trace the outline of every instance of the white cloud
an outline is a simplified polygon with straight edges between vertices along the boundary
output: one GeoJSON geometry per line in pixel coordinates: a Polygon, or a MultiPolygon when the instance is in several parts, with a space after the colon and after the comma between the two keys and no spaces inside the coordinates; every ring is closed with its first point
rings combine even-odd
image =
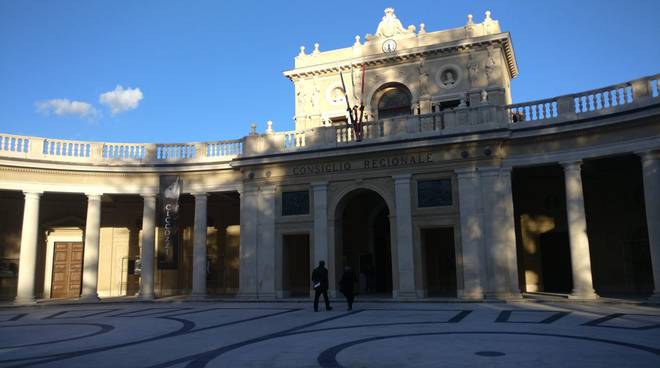
{"type": "Polygon", "coordinates": [[[113,91],[106,92],[100,95],[99,100],[100,103],[109,107],[113,115],[126,111],[134,109],[138,107],[139,103],[143,98],[143,94],[139,88],[130,89],[132,88],[124,89],[121,85],[117,85],[113,91]]]}
{"type": "Polygon", "coordinates": [[[97,111],[91,104],[80,101],[73,101],[66,99],[51,99],[49,100],[36,102],[37,111],[45,115],[54,114],[58,116],[62,116],[71,115],[80,117],[95,118],[97,115],[97,111]]]}

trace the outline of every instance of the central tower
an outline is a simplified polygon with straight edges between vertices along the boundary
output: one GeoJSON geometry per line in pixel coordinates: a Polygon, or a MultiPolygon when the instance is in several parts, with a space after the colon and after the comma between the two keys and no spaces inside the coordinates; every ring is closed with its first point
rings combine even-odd
{"type": "Polygon", "coordinates": [[[402,115],[425,114],[487,102],[494,105],[510,104],[510,82],[518,73],[510,35],[506,32],[501,32],[498,21],[491,18],[490,12],[486,11],[484,21],[474,24],[472,15],[468,15],[466,25],[456,28],[431,32],[427,32],[422,22],[417,29],[413,24],[405,27],[396,16],[393,8],[387,8],[374,34],[367,34],[362,42],[360,36],[355,36],[354,44],[350,47],[321,52],[318,42],[311,53],[306,53],[303,45],[295,59],[295,68],[283,74],[295,84],[295,129],[299,131],[330,124],[347,124],[345,91],[351,106],[358,105],[363,102],[365,106],[365,121],[395,118],[402,115]],[[342,86],[340,71],[343,75],[347,91],[342,86]]]}

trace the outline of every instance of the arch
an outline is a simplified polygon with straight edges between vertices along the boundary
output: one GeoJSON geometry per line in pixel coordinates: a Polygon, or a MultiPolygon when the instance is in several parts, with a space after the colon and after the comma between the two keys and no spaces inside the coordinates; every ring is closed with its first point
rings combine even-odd
{"type": "Polygon", "coordinates": [[[334,205],[332,216],[334,232],[334,241],[332,245],[334,255],[332,265],[335,269],[337,282],[341,277],[344,267],[349,266],[359,274],[363,274],[359,287],[367,287],[367,291],[381,293],[391,293],[394,289],[396,284],[394,280],[395,272],[394,268],[396,253],[392,251],[394,242],[390,221],[391,207],[383,194],[370,188],[360,187],[353,187],[344,191],[334,205]]]}
{"type": "Polygon", "coordinates": [[[412,115],[413,95],[408,87],[401,83],[395,82],[391,82],[382,85],[373,93],[371,100],[371,105],[377,112],[378,119],[389,118],[399,116],[412,115]]]}

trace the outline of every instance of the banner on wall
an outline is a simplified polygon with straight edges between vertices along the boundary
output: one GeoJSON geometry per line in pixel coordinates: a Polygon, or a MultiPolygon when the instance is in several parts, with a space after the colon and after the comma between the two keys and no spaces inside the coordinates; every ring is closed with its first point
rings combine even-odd
{"type": "Polygon", "coordinates": [[[171,175],[162,175],[160,179],[159,197],[160,201],[160,223],[162,227],[162,236],[159,244],[157,257],[159,269],[177,269],[179,246],[181,241],[180,236],[180,230],[178,222],[180,209],[179,200],[182,184],[180,177],[171,175]]]}

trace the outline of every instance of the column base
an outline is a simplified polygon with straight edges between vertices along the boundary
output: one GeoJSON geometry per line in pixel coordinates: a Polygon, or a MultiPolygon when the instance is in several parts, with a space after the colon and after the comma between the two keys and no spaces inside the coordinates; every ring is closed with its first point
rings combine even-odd
{"type": "Polygon", "coordinates": [[[155,300],[155,295],[153,294],[138,294],[137,296],[137,300],[142,301],[151,301],[155,300]]]}
{"type": "Polygon", "coordinates": [[[239,291],[236,295],[236,299],[258,299],[258,293],[253,291],[239,291]]]}
{"type": "Polygon", "coordinates": [[[654,292],[652,295],[647,298],[647,301],[654,303],[660,303],[660,292],[654,292]]]}
{"type": "Polygon", "coordinates": [[[186,298],[188,302],[189,301],[202,301],[207,299],[208,294],[206,293],[192,293],[186,298]]]}
{"type": "Polygon", "coordinates": [[[575,290],[570,294],[568,295],[568,299],[575,300],[595,300],[599,298],[599,296],[593,290],[589,291],[575,291],[575,290]]]}
{"type": "Polygon", "coordinates": [[[394,290],[392,295],[394,299],[404,300],[407,299],[418,299],[418,296],[416,291],[415,291],[394,290]]]}
{"type": "Polygon", "coordinates": [[[484,301],[519,301],[523,300],[522,294],[518,292],[486,292],[483,297],[484,301]]]}
{"type": "Polygon", "coordinates": [[[262,292],[258,294],[258,299],[263,300],[272,300],[276,299],[276,294],[273,290],[273,292],[262,292]]]}
{"type": "Polygon", "coordinates": [[[16,305],[33,305],[37,304],[36,299],[32,297],[16,297],[13,302],[16,305]]]}
{"type": "Polygon", "coordinates": [[[81,296],[78,300],[79,302],[88,303],[93,303],[100,302],[101,299],[97,296],[99,295],[87,295],[85,296],[81,296]]]}
{"type": "Polygon", "coordinates": [[[479,301],[484,299],[484,295],[483,292],[480,292],[473,291],[469,292],[461,292],[457,294],[458,299],[472,301],[479,301]]]}

